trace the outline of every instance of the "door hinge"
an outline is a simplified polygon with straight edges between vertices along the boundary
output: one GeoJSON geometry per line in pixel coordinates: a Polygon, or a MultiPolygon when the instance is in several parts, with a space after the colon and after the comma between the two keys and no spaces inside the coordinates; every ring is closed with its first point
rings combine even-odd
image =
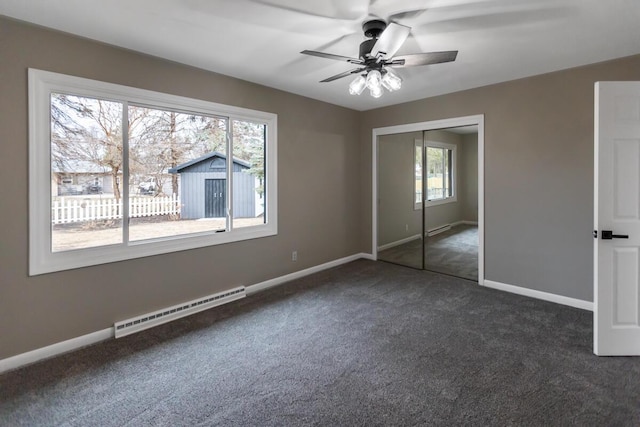
{"type": "Polygon", "coordinates": [[[593,233],[593,237],[597,239],[598,235],[598,231],[596,230],[594,230],[593,233]]]}

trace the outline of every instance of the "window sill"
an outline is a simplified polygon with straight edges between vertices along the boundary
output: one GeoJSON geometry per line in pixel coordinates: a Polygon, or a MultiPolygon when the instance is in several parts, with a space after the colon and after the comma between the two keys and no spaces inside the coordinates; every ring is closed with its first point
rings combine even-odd
{"type": "Polygon", "coordinates": [[[84,249],[53,253],[46,249],[32,249],[29,276],[36,275],[132,259],[212,246],[277,235],[277,226],[273,224],[266,224],[262,226],[249,227],[245,229],[237,229],[231,232],[205,233],[198,235],[186,235],[135,242],[131,242],[127,245],[119,244],[84,249]]]}
{"type": "Polygon", "coordinates": [[[429,201],[425,201],[425,208],[442,205],[457,202],[457,197],[456,198],[455,196],[444,199],[433,200],[429,201]]]}

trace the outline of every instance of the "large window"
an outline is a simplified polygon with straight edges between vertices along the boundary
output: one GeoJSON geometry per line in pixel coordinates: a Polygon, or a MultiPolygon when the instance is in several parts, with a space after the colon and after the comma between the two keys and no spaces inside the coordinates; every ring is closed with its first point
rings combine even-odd
{"type": "Polygon", "coordinates": [[[277,234],[276,197],[276,115],[36,70],[29,70],[30,109],[30,275],[277,234]]]}
{"type": "Polygon", "coordinates": [[[424,199],[426,207],[446,203],[457,201],[457,196],[455,192],[456,168],[456,145],[427,141],[423,144],[422,140],[416,140],[414,146],[414,207],[416,210],[421,209],[423,198],[423,170],[422,166],[423,160],[423,147],[425,151],[426,165],[424,172],[426,180],[426,196],[424,199]]]}

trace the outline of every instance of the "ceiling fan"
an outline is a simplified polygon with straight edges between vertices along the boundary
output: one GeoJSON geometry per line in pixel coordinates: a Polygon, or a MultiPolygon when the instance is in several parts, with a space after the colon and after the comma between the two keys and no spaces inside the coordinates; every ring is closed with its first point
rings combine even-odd
{"type": "Polygon", "coordinates": [[[420,53],[398,56],[394,56],[410,34],[410,27],[391,22],[387,25],[383,20],[376,19],[365,22],[362,27],[365,35],[368,39],[361,43],[359,49],[359,58],[355,58],[315,51],[305,50],[301,52],[303,54],[346,62],[356,65],[359,67],[324,79],[320,83],[332,81],[355,74],[360,74],[349,86],[349,92],[353,95],[359,95],[368,87],[372,96],[376,98],[382,96],[383,87],[390,91],[397,90],[401,87],[401,78],[391,71],[391,68],[400,68],[435,64],[455,61],[458,51],[449,51],[420,53]]]}

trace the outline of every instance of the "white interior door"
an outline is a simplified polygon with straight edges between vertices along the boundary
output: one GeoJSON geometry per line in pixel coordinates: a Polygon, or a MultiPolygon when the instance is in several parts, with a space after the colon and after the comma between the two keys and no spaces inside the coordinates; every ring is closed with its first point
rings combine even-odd
{"type": "Polygon", "coordinates": [[[640,355],[640,82],[598,82],[595,88],[595,187],[594,228],[597,232],[594,247],[594,353],[598,355],[640,355]]]}

